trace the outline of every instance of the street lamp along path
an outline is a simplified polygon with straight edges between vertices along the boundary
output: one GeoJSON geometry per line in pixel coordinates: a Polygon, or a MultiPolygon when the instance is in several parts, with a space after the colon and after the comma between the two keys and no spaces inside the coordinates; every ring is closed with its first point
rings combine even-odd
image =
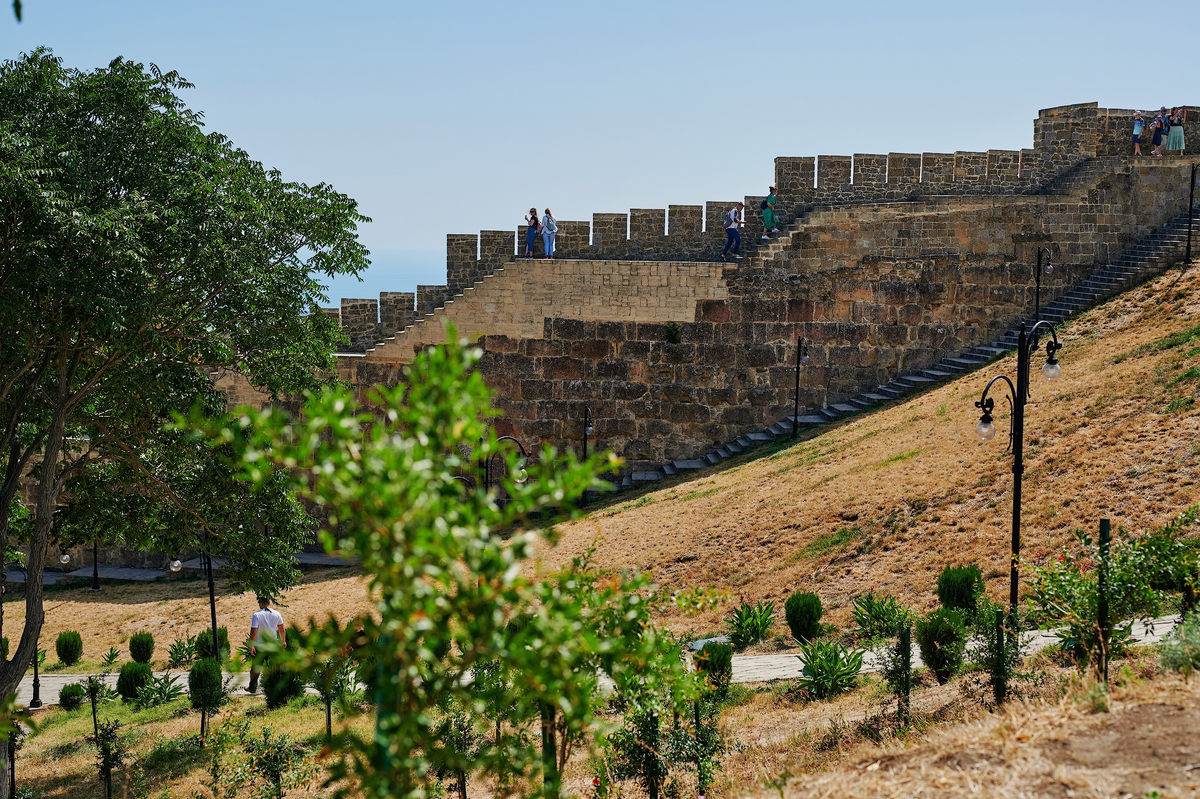
{"type": "Polygon", "coordinates": [[[1013,453],[1013,498],[1010,579],[1010,623],[1015,630],[1019,577],[1021,496],[1023,469],[1024,410],[1030,395],[1030,376],[1032,355],[1040,349],[1039,336],[1046,331],[1050,336],[1045,345],[1047,359],[1041,370],[1045,379],[1055,382],[1061,375],[1061,368],[1055,355],[1062,347],[1053,326],[1043,321],[1039,321],[1027,332],[1024,322],[1020,329],[1017,352],[1017,380],[1016,385],[1005,375],[999,375],[990,379],[975,406],[981,410],[980,420],[975,429],[976,436],[985,443],[995,437],[996,430],[992,415],[995,408],[995,399],[989,395],[993,386],[999,381],[1008,386],[1008,395],[1004,398],[1010,405],[1010,447],[1013,453]]]}

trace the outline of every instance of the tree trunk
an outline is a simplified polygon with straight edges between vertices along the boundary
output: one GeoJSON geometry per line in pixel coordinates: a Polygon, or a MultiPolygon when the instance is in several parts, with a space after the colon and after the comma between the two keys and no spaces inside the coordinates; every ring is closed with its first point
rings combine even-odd
{"type": "Polygon", "coordinates": [[[10,777],[9,746],[7,741],[4,746],[0,746],[0,776],[0,799],[11,799],[10,788],[10,777]]]}
{"type": "Polygon", "coordinates": [[[457,778],[459,799],[467,799],[467,785],[465,771],[458,771],[457,778]]]}
{"type": "Polygon", "coordinates": [[[544,799],[559,799],[560,780],[557,765],[556,726],[556,709],[552,704],[543,703],[541,708],[542,726],[542,750],[544,793],[544,799]]]}

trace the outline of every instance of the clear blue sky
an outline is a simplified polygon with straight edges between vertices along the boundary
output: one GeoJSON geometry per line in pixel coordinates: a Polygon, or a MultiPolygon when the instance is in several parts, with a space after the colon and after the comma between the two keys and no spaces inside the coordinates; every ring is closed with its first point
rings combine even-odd
{"type": "Polygon", "coordinates": [[[332,300],[443,282],[445,234],[516,228],[524,208],[551,206],[559,219],[590,219],[592,213],[728,199],[761,192],[772,178],[774,156],[969,150],[1029,147],[1037,109],[1075,102],[1142,108],[1199,102],[1190,44],[1200,23],[1200,4],[1185,1],[1156,7],[1114,2],[700,2],[352,2],[24,0],[24,22],[17,24],[4,0],[0,34],[5,58],[44,44],[77,68],[96,68],[118,55],[179,71],[197,87],[185,96],[212,127],[291,180],[328,182],[357,199],[373,222],[361,231],[375,262],[362,284],[340,280],[331,287],[332,300]],[[1173,31],[1182,37],[1177,48],[1166,41],[1173,31]]]}

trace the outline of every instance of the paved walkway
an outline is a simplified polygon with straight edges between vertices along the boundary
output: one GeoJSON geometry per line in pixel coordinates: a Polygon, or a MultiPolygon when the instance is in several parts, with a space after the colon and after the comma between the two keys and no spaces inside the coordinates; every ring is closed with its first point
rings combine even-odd
{"type": "MultiPolygon", "coordinates": [[[[796,654],[775,654],[771,655],[734,655],[732,681],[736,683],[760,683],[792,679],[802,676],[803,665],[796,654]]],[[[1144,645],[1155,644],[1167,636],[1181,617],[1175,615],[1154,619],[1148,625],[1136,621],[1133,627],[1133,642],[1144,645]]],[[[57,704],[60,690],[67,684],[84,681],[86,674],[42,674],[40,678],[40,698],[44,704],[57,704]]],[[[1058,640],[1052,631],[1033,631],[1022,635],[1023,649],[1027,654],[1042,650],[1058,640]]],[[[32,700],[33,680],[29,672],[20,685],[17,695],[18,705],[26,706],[32,700]]],[[[870,650],[864,653],[863,672],[877,672],[880,668],[880,650],[870,650]]],[[[225,677],[232,680],[231,685],[235,691],[248,685],[249,671],[233,674],[226,672],[225,677]]],[[[173,674],[179,677],[181,685],[186,688],[187,670],[154,673],[156,675],[173,674]]],[[[913,667],[923,666],[914,641],[913,667]]],[[[116,686],[116,674],[110,674],[106,680],[112,687],[116,686]]]]}
{"type": "MultiPolygon", "coordinates": [[[[98,569],[100,580],[114,580],[152,582],[167,574],[166,569],[155,569],[105,566],[101,565],[98,569]]],[[[326,553],[298,553],[293,558],[300,566],[335,567],[357,565],[358,560],[345,560],[326,553]]],[[[66,578],[80,578],[91,579],[93,575],[93,567],[88,566],[69,572],[45,570],[42,578],[45,585],[53,585],[66,578]]],[[[182,570],[197,573],[202,571],[201,560],[196,558],[182,563],[182,570]]],[[[6,578],[8,582],[23,583],[25,579],[25,572],[15,569],[9,569],[6,578]]],[[[220,558],[214,558],[214,567],[219,572],[226,561],[220,558]]]]}

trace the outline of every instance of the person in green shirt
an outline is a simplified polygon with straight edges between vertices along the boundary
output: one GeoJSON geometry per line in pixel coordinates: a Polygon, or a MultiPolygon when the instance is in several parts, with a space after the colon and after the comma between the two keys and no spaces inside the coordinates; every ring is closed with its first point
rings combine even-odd
{"type": "Polygon", "coordinates": [[[776,195],[776,187],[770,185],[769,193],[762,206],[762,215],[764,224],[764,228],[762,236],[763,239],[769,239],[769,233],[778,233],[777,218],[775,211],[776,195]]]}

